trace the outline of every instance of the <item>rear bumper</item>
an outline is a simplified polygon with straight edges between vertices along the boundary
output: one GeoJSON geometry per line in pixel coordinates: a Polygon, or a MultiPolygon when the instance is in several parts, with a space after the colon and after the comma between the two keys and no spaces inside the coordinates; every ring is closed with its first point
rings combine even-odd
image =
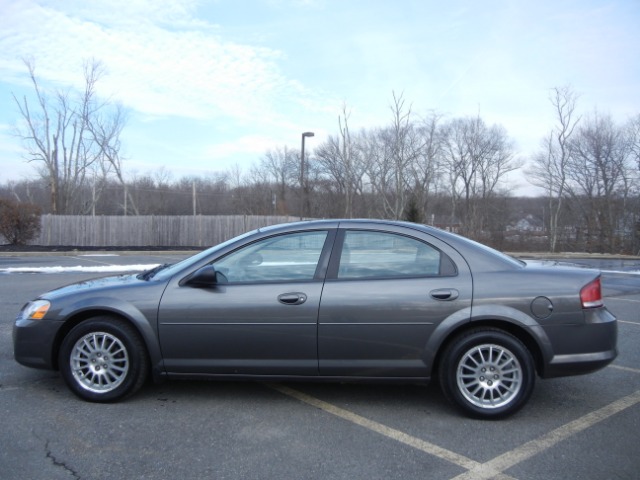
{"type": "Polygon", "coordinates": [[[542,377],[546,378],[586,374],[596,371],[603,368],[613,361],[617,356],[617,349],[602,352],[581,354],[559,355],[554,356],[552,360],[547,366],[542,377]]]}
{"type": "Polygon", "coordinates": [[[541,376],[545,378],[585,374],[604,368],[616,358],[618,353],[617,346],[617,319],[604,307],[584,311],[585,323],[581,324],[549,327],[544,329],[551,342],[554,355],[546,364],[541,376]]]}

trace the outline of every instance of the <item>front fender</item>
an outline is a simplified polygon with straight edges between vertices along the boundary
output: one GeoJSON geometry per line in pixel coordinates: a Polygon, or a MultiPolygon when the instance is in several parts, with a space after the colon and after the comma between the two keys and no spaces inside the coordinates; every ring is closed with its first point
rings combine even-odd
{"type": "Polygon", "coordinates": [[[157,322],[157,301],[150,302],[147,308],[141,310],[130,303],[118,298],[107,296],[84,298],[63,308],[58,315],[66,323],[70,321],[74,325],[73,318],[81,317],[86,318],[94,315],[114,314],[127,320],[133,325],[140,334],[147,348],[149,355],[154,377],[164,370],[163,362],[156,328],[157,322]]]}

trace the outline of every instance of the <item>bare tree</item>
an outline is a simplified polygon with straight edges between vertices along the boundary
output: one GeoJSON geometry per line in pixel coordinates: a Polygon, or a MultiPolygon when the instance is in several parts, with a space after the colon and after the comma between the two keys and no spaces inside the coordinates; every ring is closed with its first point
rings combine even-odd
{"type": "Polygon", "coordinates": [[[410,187],[412,182],[410,166],[419,158],[422,147],[422,140],[412,121],[412,111],[410,106],[406,106],[402,95],[398,96],[393,92],[393,101],[390,107],[392,114],[392,121],[390,125],[367,135],[366,142],[363,146],[367,160],[366,173],[373,189],[378,197],[383,215],[396,219],[402,218],[410,196],[410,187]]]}
{"type": "Polygon", "coordinates": [[[344,165],[344,188],[345,202],[344,217],[349,218],[353,217],[354,204],[354,196],[359,193],[362,194],[362,178],[364,174],[364,170],[361,155],[361,151],[351,134],[348,123],[350,114],[347,110],[346,104],[343,104],[342,114],[339,118],[339,133],[342,145],[340,152],[340,157],[344,165]]]}
{"type": "Polygon", "coordinates": [[[585,121],[571,141],[570,157],[567,167],[567,190],[574,200],[574,204],[580,209],[585,227],[584,237],[586,251],[615,252],[618,247],[618,232],[622,225],[617,205],[629,196],[631,161],[629,145],[624,135],[624,130],[616,125],[609,115],[601,115],[596,112],[585,121]]]}
{"type": "Polygon", "coordinates": [[[263,181],[271,180],[276,185],[275,202],[276,211],[282,214],[286,214],[290,211],[287,202],[287,193],[291,184],[295,182],[297,174],[299,179],[299,165],[298,152],[285,146],[267,151],[260,161],[260,170],[266,172],[267,176],[263,181]]]}
{"type": "Polygon", "coordinates": [[[362,193],[362,180],[364,173],[362,158],[362,150],[358,144],[358,139],[353,137],[349,129],[349,123],[350,112],[348,112],[345,104],[343,104],[342,112],[338,118],[339,134],[335,136],[329,136],[327,140],[315,149],[315,163],[321,175],[325,176],[334,184],[343,203],[343,216],[349,218],[353,217],[355,196],[362,193]]]}
{"type": "Polygon", "coordinates": [[[424,220],[424,217],[428,210],[428,202],[431,196],[432,188],[436,187],[442,172],[441,166],[443,149],[443,137],[440,123],[442,116],[434,112],[423,119],[417,130],[419,135],[422,137],[421,148],[417,157],[411,166],[413,181],[413,198],[415,201],[415,205],[418,210],[417,215],[424,220]]]}
{"type": "Polygon", "coordinates": [[[19,99],[13,96],[24,124],[16,132],[22,139],[27,150],[27,160],[34,163],[40,174],[49,184],[51,210],[53,214],[76,213],[88,213],[92,202],[79,203],[80,193],[87,185],[87,178],[89,173],[105,175],[107,170],[98,164],[104,160],[105,146],[112,152],[120,147],[113,143],[106,144],[97,142],[93,133],[97,128],[97,124],[109,118],[106,114],[110,104],[98,102],[95,86],[105,71],[99,61],[93,60],[84,64],[84,90],[77,96],[67,91],[58,91],[51,98],[43,91],[35,73],[35,64],[31,61],[25,60],[35,94],[36,101],[32,103],[25,97],[19,99]]]}
{"type": "Polygon", "coordinates": [[[634,195],[635,199],[626,202],[624,207],[625,217],[625,222],[631,246],[631,252],[636,254],[640,253],[638,246],[640,242],[640,209],[638,208],[640,188],[640,114],[638,114],[629,120],[626,127],[626,136],[630,160],[636,167],[631,177],[630,196],[634,195]]]}
{"type": "Polygon", "coordinates": [[[393,116],[392,126],[387,131],[391,135],[387,137],[390,147],[387,151],[391,156],[393,197],[394,202],[390,212],[395,219],[400,219],[405,210],[408,201],[407,188],[410,182],[407,178],[408,167],[418,159],[422,146],[422,140],[418,134],[412,122],[412,113],[411,106],[406,108],[402,93],[399,97],[393,91],[393,103],[390,108],[393,116]]]}
{"type": "Polygon", "coordinates": [[[567,179],[567,167],[570,157],[570,141],[579,122],[581,117],[575,114],[576,105],[578,97],[570,86],[552,88],[550,96],[550,101],[553,107],[557,123],[543,142],[542,149],[533,156],[531,168],[527,171],[530,183],[545,189],[548,198],[549,222],[549,246],[551,253],[556,251],[561,230],[560,217],[563,207],[563,202],[566,195],[567,179]]]}
{"type": "Polygon", "coordinates": [[[495,196],[497,187],[506,174],[520,167],[514,160],[513,148],[505,129],[496,125],[488,127],[479,116],[455,119],[446,127],[445,159],[449,172],[449,184],[451,189],[452,207],[452,216],[457,215],[461,222],[461,229],[464,234],[476,238],[481,236],[490,214],[491,199],[495,196]]]}
{"type": "Polygon", "coordinates": [[[236,213],[247,215],[258,214],[267,214],[272,212],[269,207],[271,199],[269,193],[264,184],[252,185],[250,181],[250,171],[247,175],[237,162],[227,169],[226,176],[231,192],[231,203],[232,207],[236,213]]]}
{"type": "MultiPolygon", "coordinates": [[[[131,193],[127,188],[124,176],[123,165],[123,160],[120,155],[121,149],[120,135],[126,123],[126,115],[122,105],[116,105],[107,112],[104,106],[96,110],[92,120],[88,124],[88,128],[92,135],[100,150],[101,155],[101,159],[94,168],[105,179],[111,175],[115,175],[116,179],[125,189],[127,209],[130,208],[135,215],[139,215],[139,211],[131,193]]],[[[97,200],[94,195],[93,209],[97,200]]]]}
{"type": "Polygon", "coordinates": [[[629,151],[639,170],[640,170],[640,113],[628,121],[626,132],[629,151]]]}

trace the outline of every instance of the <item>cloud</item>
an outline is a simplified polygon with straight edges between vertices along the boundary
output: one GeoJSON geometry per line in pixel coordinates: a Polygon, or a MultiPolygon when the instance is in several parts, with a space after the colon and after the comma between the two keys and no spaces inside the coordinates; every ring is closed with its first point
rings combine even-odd
{"type": "Polygon", "coordinates": [[[300,84],[285,77],[279,70],[278,63],[284,55],[275,49],[253,46],[222,40],[215,26],[192,17],[196,2],[106,1],[91,2],[90,8],[79,2],[64,3],[22,0],[10,2],[0,22],[0,71],[7,77],[27,73],[20,59],[32,57],[36,65],[36,74],[45,81],[60,85],[80,87],[82,80],[82,62],[92,57],[102,61],[108,73],[97,86],[103,95],[109,95],[135,111],[152,116],[178,116],[201,119],[225,116],[242,121],[251,120],[257,111],[270,122],[277,118],[277,105],[284,100],[292,104],[303,103],[306,93],[300,84]]]}
{"type": "MultiPolygon", "coordinates": [[[[93,0],[89,2],[82,0],[65,0],[65,10],[75,16],[83,18],[88,18],[97,23],[109,25],[139,25],[143,23],[163,24],[172,28],[208,28],[213,26],[206,22],[202,22],[194,17],[199,4],[199,0],[173,0],[169,2],[159,2],[151,0],[93,0]]],[[[40,4],[53,8],[60,8],[60,2],[56,0],[40,0],[40,4]]]]}
{"type": "Polygon", "coordinates": [[[278,140],[266,136],[256,135],[248,135],[231,142],[220,143],[207,147],[205,154],[212,159],[225,159],[231,156],[239,153],[246,154],[262,155],[266,151],[277,146],[279,144],[278,140]]]}

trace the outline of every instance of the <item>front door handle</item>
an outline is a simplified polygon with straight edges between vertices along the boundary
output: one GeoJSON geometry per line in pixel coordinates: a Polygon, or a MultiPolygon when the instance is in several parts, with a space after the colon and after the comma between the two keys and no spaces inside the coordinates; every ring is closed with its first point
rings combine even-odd
{"type": "Polygon", "coordinates": [[[278,296],[278,302],[288,305],[300,305],[304,303],[307,299],[306,294],[298,292],[293,293],[288,293],[282,294],[278,296]]]}
{"type": "Polygon", "coordinates": [[[436,300],[445,301],[451,301],[457,299],[459,295],[459,291],[455,289],[438,289],[430,291],[430,296],[436,300]]]}

